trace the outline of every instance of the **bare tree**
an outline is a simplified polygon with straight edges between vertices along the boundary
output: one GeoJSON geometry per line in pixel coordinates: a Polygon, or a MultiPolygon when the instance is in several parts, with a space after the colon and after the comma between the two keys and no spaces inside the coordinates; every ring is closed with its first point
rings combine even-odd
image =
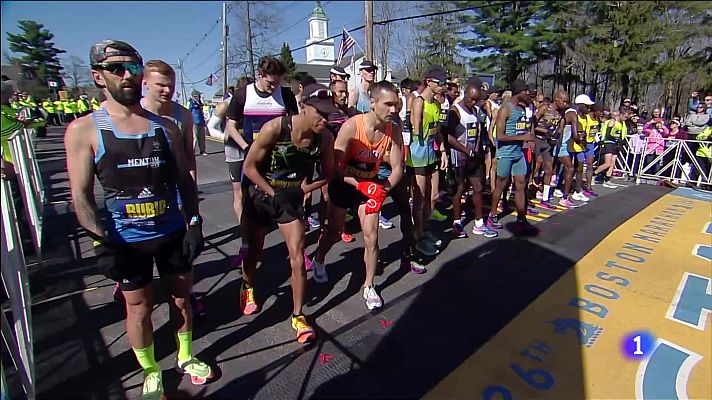
{"type": "MultiPolygon", "coordinates": [[[[395,23],[389,23],[387,24],[377,25],[375,28],[376,43],[375,44],[376,55],[382,66],[382,79],[387,77],[389,66],[389,55],[391,38],[395,35],[395,40],[398,41],[398,31],[395,23]]],[[[403,2],[387,1],[379,1],[374,3],[375,7],[374,12],[374,17],[375,21],[381,21],[393,19],[400,8],[403,2]]]]}
{"type": "Polygon", "coordinates": [[[252,50],[254,63],[258,63],[262,56],[270,54],[278,54],[281,43],[276,41],[281,25],[280,7],[275,7],[275,3],[263,1],[249,1],[249,22],[247,18],[247,2],[234,1],[230,5],[230,13],[233,17],[230,26],[228,58],[228,74],[235,76],[244,76],[252,74],[249,62],[249,50],[252,50]],[[248,41],[248,22],[251,36],[248,41]]]}
{"type": "Polygon", "coordinates": [[[90,71],[88,66],[84,61],[84,60],[77,56],[72,55],[63,63],[64,69],[63,77],[72,89],[77,89],[82,85],[89,82],[90,71]]]}

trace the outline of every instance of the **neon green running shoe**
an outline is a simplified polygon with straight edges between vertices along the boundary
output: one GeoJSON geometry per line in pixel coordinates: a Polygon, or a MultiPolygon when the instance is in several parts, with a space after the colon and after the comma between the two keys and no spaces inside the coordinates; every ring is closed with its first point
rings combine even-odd
{"type": "Polygon", "coordinates": [[[448,217],[440,212],[439,210],[435,209],[433,209],[431,213],[431,215],[430,219],[438,222],[442,222],[445,221],[448,217]]]}
{"type": "Polygon", "coordinates": [[[193,357],[183,362],[179,362],[176,366],[177,371],[182,374],[189,374],[191,378],[191,382],[195,385],[202,385],[204,384],[213,377],[212,369],[206,364],[196,358],[193,357]]]}
{"type": "Polygon", "coordinates": [[[162,382],[162,371],[155,371],[144,374],[144,381],[142,391],[142,400],[163,400],[165,399],[163,387],[162,382]]]}

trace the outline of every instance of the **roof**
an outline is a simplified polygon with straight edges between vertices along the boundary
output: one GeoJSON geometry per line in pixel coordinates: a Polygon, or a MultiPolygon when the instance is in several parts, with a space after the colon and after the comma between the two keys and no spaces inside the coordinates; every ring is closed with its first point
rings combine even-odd
{"type": "Polygon", "coordinates": [[[331,65],[307,64],[296,64],[295,72],[303,72],[315,78],[318,83],[328,84],[329,81],[331,65]]]}

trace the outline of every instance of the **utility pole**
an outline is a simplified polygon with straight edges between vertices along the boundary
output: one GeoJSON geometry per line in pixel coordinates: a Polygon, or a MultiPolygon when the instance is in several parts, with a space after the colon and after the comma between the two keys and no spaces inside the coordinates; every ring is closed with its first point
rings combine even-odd
{"type": "Polygon", "coordinates": [[[251,75],[253,79],[256,78],[255,73],[253,54],[252,39],[251,26],[250,9],[250,5],[249,1],[246,1],[246,6],[247,28],[247,38],[248,60],[250,67],[251,75]]]}
{"type": "Polygon", "coordinates": [[[227,50],[228,33],[227,16],[227,4],[224,2],[222,6],[223,34],[222,45],[222,64],[223,86],[223,99],[227,93],[227,85],[228,81],[227,70],[227,50]]]}
{"type": "Polygon", "coordinates": [[[365,0],[365,15],[366,37],[366,58],[372,62],[374,62],[374,57],[373,34],[373,0],[365,0]]]}
{"type": "Polygon", "coordinates": [[[183,63],[181,59],[179,59],[178,62],[178,66],[180,74],[180,78],[181,96],[181,104],[185,104],[186,98],[186,93],[184,81],[183,67],[183,63]]]}

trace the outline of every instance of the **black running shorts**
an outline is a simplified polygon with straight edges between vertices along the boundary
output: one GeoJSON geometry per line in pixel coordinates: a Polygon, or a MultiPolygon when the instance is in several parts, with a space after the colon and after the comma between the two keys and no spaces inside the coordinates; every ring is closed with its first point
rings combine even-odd
{"type": "Polygon", "coordinates": [[[300,187],[290,188],[275,188],[275,193],[274,197],[270,197],[258,189],[255,185],[250,185],[248,191],[248,195],[243,196],[243,213],[248,216],[250,223],[254,223],[258,226],[269,227],[274,222],[281,224],[285,224],[297,220],[302,220],[304,217],[304,193],[300,187]]]}

